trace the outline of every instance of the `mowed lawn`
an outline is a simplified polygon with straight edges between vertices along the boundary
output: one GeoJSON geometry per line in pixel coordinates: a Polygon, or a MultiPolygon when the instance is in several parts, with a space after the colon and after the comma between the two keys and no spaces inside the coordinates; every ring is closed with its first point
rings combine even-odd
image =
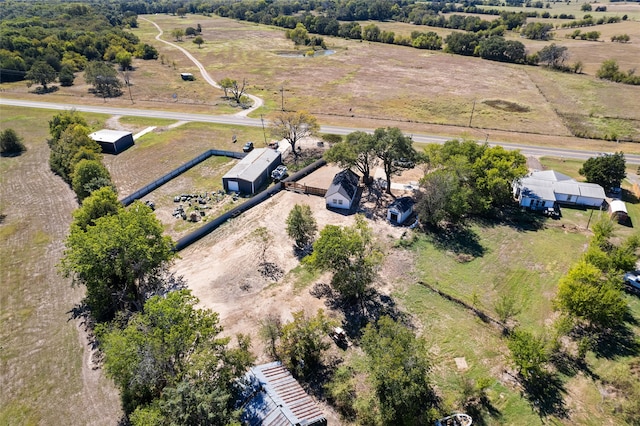
{"type": "MultiPolygon", "coordinates": [[[[542,219],[541,223],[500,224],[482,223],[471,224],[468,232],[446,242],[429,236],[421,236],[412,248],[416,257],[416,281],[422,281],[496,318],[495,304],[501,297],[512,297],[521,311],[514,317],[519,326],[538,335],[552,336],[552,324],[557,315],[553,307],[558,281],[586,250],[592,233],[586,228],[606,212],[564,208],[562,220],[542,219]]],[[[395,295],[414,317],[423,336],[430,345],[434,363],[432,374],[447,403],[455,405],[459,398],[462,380],[489,378],[492,384],[487,391],[496,413],[484,415],[486,424],[542,424],[543,420],[534,413],[513,377],[505,340],[496,326],[483,322],[473,312],[447,300],[420,284],[412,284],[395,295]],[[466,370],[459,370],[454,359],[464,357],[468,365],[466,370]]],[[[614,412],[615,396],[603,397],[599,392],[603,384],[581,373],[573,375],[562,375],[564,408],[571,414],[566,418],[555,417],[552,421],[561,424],[622,424],[614,412]]],[[[629,356],[599,359],[589,355],[589,364],[605,379],[630,360],[629,356]]],[[[577,172],[583,163],[543,157],[543,165],[581,180],[577,172]]],[[[627,300],[635,318],[640,318],[640,297],[627,294],[627,300]]],[[[640,223],[640,204],[626,203],[634,224],[640,223]]],[[[616,235],[627,236],[637,232],[634,228],[616,225],[616,235]]],[[[632,328],[636,337],[640,336],[640,329],[635,324],[632,328]]]]}

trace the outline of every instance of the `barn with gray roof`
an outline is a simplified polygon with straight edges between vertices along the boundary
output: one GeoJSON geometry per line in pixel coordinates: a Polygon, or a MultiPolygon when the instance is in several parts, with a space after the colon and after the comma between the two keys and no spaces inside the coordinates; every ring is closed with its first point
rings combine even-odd
{"type": "Polygon", "coordinates": [[[255,194],[263,186],[269,182],[271,173],[277,166],[281,164],[281,153],[276,150],[265,148],[258,148],[250,152],[229,171],[222,178],[224,190],[248,194],[255,194]]]}

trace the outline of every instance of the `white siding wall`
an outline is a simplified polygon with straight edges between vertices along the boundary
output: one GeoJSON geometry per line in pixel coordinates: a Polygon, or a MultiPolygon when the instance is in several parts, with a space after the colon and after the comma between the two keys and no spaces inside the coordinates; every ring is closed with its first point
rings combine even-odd
{"type": "Polygon", "coordinates": [[[326,198],[326,205],[329,207],[341,209],[350,209],[351,207],[349,200],[344,197],[341,194],[337,193],[326,198]]]}

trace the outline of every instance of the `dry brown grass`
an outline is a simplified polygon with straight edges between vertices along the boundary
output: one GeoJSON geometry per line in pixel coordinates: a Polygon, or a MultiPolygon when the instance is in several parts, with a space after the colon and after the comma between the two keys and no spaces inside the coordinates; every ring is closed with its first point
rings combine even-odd
{"type": "Polygon", "coordinates": [[[61,179],[50,172],[48,164],[49,150],[46,141],[48,129],[46,124],[53,114],[49,111],[5,107],[0,108],[0,129],[11,128],[24,137],[28,151],[18,157],[0,159],[0,292],[0,424],[7,425],[115,425],[121,415],[118,394],[113,385],[97,370],[92,369],[91,354],[83,334],[78,332],[78,321],[72,320],[69,312],[81,299],[84,293],[57,274],[56,267],[63,250],[63,241],[67,234],[72,212],[77,206],[73,192],[61,179]]]}

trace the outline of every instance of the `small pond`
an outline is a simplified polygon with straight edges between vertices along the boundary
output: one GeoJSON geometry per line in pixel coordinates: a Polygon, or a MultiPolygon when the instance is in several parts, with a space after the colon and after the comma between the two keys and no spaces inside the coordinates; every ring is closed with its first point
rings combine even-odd
{"type": "MultiPolygon", "coordinates": [[[[305,51],[295,51],[293,52],[278,52],[277,55],[283,57],[305,57],[307,56],[305,51]]],[[[318,51],[314,51],[313,57],[326,56],[334,54],[336,52],[333,50],[316,50],[318,51]]]]}

